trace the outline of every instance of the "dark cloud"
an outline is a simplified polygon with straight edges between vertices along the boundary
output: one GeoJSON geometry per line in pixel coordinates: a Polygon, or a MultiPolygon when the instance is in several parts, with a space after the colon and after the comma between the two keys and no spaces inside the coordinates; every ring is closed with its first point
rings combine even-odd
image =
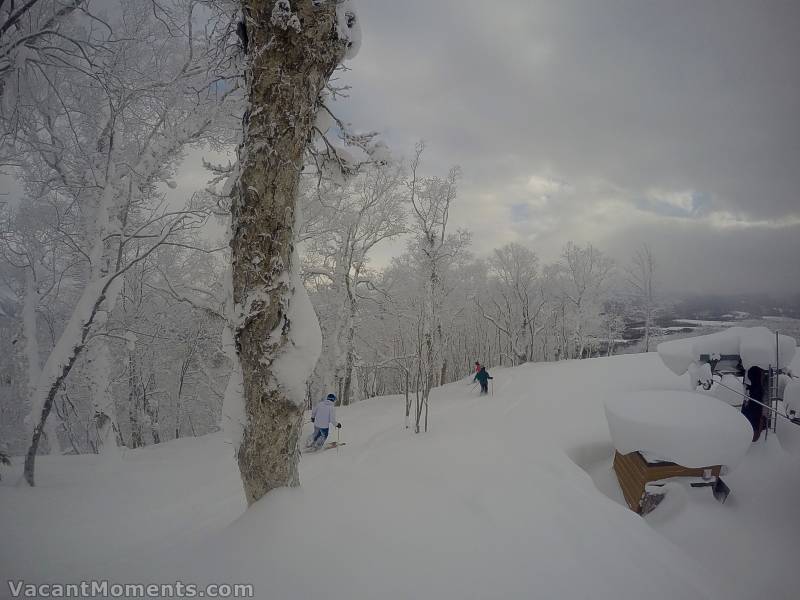
{"type": "Polygon", "coordinates": [[[657,257],[659,278],[663,285],[669,285],[668,291],[683,293],[703,293],[714,292],[722,294],[740,293],[781,295],[798,292],[800,279],[800,225],[775,228],[752,227],[712,228],[688,220],[668,227],[658,224],[638,225],[634,228],[622,227],[619,234],[603,240],[603,247],[619,260],[624,261],[632,244],[649,243],[657,257]]]}
{"type": "MultiPolygon", "coordinates": [[[[769,253],[788,255],[791,228],[776,226],[800,219],[800,68],[800,3],[794,1],[684,0],[645,3],[640,0],[561,1],[363,0],[359,4],[365,42],[345,79],[354,87],[345,112],[358,125],[383,129],[391,146],[407,152],[418,137],[428,140],[427,169],[440,171],[457,162],[466,172],[455,220],[481,231],[479,249],[517,238],[553,247],[571,237],[583,242],[614,238],[615,232],[648,225],[652,216],[664,218],[650,233],[664,240],[685,221],[697,220],[696,227],[680,229],[684,242],[714,243],[729,249],[756,236],[769,253]],[[551,194],[525,184],[533,176],[565,185],[551,194]],[[740,227],[719,226],[723,222],[740,221],[740,227]]],[[[766,269],[776,282],[783,280],[774,270],[766,269]]],[[[701,268],[692,262],[682,269],[701,268]]]]}

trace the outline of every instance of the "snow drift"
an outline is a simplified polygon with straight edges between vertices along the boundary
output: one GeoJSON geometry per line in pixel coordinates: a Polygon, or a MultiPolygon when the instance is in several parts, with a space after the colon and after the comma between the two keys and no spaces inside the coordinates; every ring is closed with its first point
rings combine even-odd
{"type": "Polygon", "coordinates": [[[661,459],[687,467],[694,468],[722,465],[732,468],[740,462],[751,445],[752,429],[748,421],[739,411],[711,396],[690,392],[661,390],[630,393],[606,399],[605,409],[612,441],[616,449],[623,454],[638,451],[644,451],[661,459]]]}

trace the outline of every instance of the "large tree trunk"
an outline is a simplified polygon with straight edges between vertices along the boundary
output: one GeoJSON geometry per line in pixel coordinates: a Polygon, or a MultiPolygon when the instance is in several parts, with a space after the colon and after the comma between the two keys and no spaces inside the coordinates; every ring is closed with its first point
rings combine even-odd
{"type": "MultiPolygon", "coordinates": [[[[244,138],[239,150],[240,176],[234,191],[232,210],[232,267],[234,304],[237,308],[236,345],[243,378],[244,408],[244,429],[237,456],[247,502],[251,504],[275,487],[298,485],[298,443],[303,413],[303,386],[286,385],[284,368],[276,369],[274,364],[294,348],[294,328],[310,324],[293,322],[292,316],[309,302],[295,272],[293,239],[297,190],[304,154],[311,137],[321,91],[345,54],[346,44],[337,34],[336,3],[296,0],[291,8],[286,0],[242,0],[246,31],[248,62],[246,73],[249,107],[244,114],[244,138]]],[[[293,365],[294,377],[306,365],[293,365]]]]}
{"type": "Polygon", "coordinates": [[[32,439],[24,463],[24,477],[29,486],[35,486],[35,460],[42,435],[45,431],[46,423],[52,409],[55,396],[63,384],[84,349],[98,310],[105,299],[106,287],[86,286],[76,308],[42,370],[47,376],[42,375],[33,398],[29,418],[33,427],[32,439]],[[84,305],[95,296],[95,300],[87,310],[84,305]]]}

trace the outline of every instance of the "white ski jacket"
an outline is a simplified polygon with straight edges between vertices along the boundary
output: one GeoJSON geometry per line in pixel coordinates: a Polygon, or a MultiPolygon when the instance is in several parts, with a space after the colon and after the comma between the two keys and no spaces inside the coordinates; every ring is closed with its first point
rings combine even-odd
{"type": "Polygon", "coordinates": [[[334,427],[336,423],[335,416],[335,408],[334,403],[327,399],[323,399],[312,409],[312,418],[315,426],[324,429],[329,428],[332,424],[334,427]]]}

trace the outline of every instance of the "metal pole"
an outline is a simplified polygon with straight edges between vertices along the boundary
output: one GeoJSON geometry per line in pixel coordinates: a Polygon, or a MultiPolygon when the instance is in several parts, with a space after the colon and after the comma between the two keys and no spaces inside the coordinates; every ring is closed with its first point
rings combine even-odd
{"type": "MultiPolygon", "coordinates": [[[[779,333],[776,329],[775,335],[776,345],[776,366],[774,398],[774,403],[777,409],[778,401],[779,379],[781,370],[780,367],[779,342],[779,333]]],[[[773,423],[773,432],[777,432],[777,419],[775,419],[773,423]]]]}

